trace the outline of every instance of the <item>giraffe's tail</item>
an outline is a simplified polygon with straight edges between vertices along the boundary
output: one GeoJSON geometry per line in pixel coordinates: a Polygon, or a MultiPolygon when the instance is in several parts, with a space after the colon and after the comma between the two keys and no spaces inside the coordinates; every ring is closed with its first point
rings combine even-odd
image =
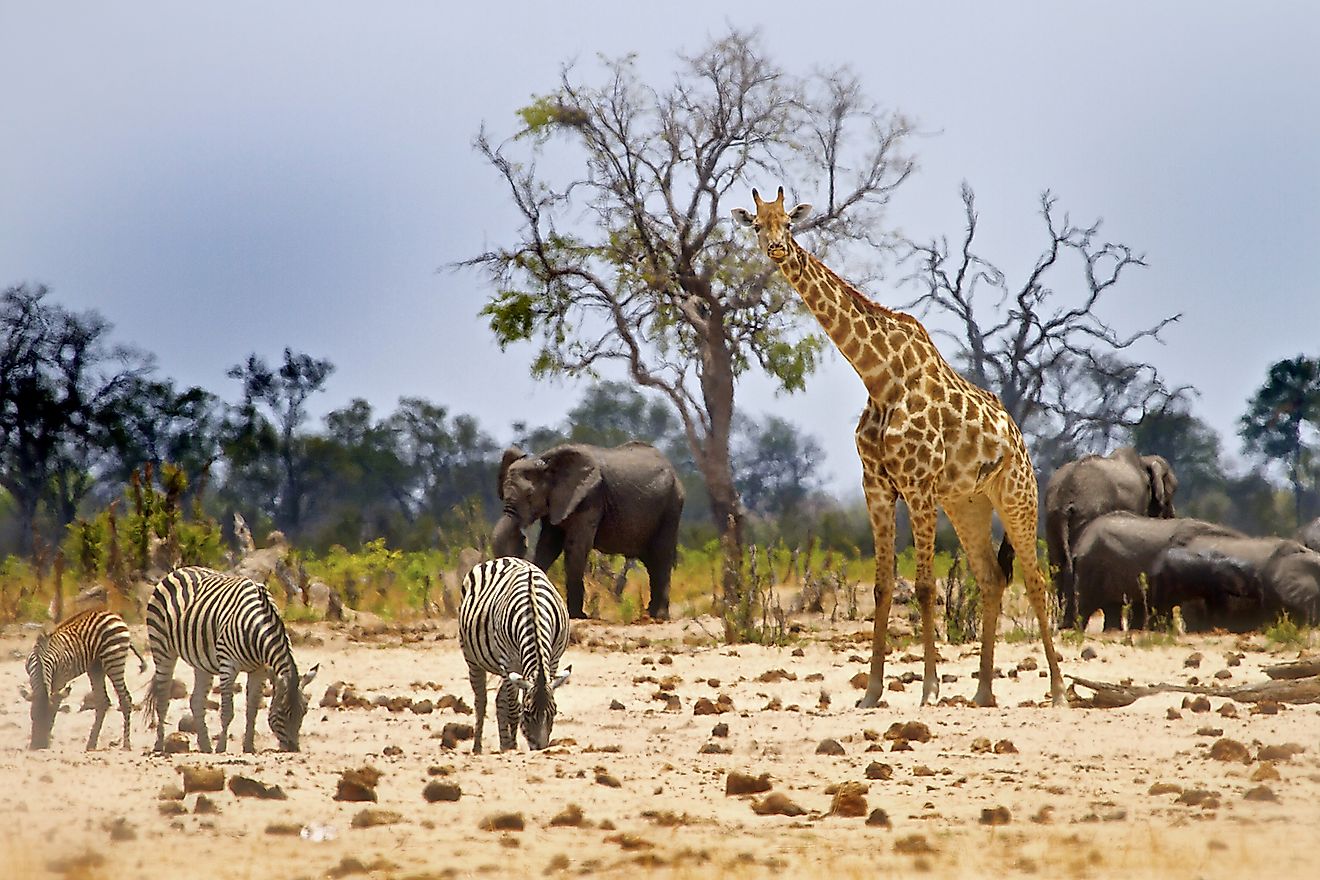
{"type": "Polygon", "coordinates": [[[1009,541],[1006,534],[1001,540],[997,556],[997,561],[1002,572],[1003,572],[1006,582],[1011,582],[1013,575],[1013,565],[1015,558],[1015,549],[1009,541]]]}

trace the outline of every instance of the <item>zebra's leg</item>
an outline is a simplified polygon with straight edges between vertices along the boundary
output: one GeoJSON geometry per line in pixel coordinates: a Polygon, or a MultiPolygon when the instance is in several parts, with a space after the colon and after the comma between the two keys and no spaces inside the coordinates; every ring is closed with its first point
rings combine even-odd
{"type": "Polygon", "coordinates": [[[132,698],[125,682],[122,665],[116,670],[112,670],[108,674],[118,697],[118,705],[123,718],[123,735],[122,748],[126,750],[130,749],[131,718],[132,708],[132,698]]]}
{"type": "Polygon", "coordinates": [[[91,690],[95,712],[93,723],[85,750],[90,751],[95,749],[99,738],[99,734],[110,704],[108,695],[106,690],[104,669],[99,662],[95,661],[88,665],[87,674],[91,684],[91,690]]]}
{"type": "Polygon", "coordinates": [[[264,670],[259,670],[248,673],[247,682],[245,728],[243,743],[243,751],[247,753],[255,752],[255,723],[263,691],[263,687],[267,677],[264,670]]]}
{"type": "Polygon", "coordinates": [[[203,753],[211,753],[213,749],[206,723],[205,716],[212,675],[197,667],[195,671],[195,681],[190,700],[190,705],[197,734],[199,751],[203,753]]]}
{"type": "Polygon", "coordinates": [[[516,750],[516,738],[522,712],[520,687],[505,678],[498,691],[496,698],[496,712],[501,751],[516,750]]]}
{"type": "Polygon", "coordinates": [[[178,658],[153,650],[154,673],[152,686],[155,705],[157,736],[153,751],[160,753],[164,751],[164,742],[166,734],[166,717],[169,702],[174,669],[178,658]]]}
{"type": "Polygon", "coordinates": [[[487,705],[487,694],[486,687],[487,673],[475,664],[469,663],[469,678],[474,694],[474,701],[475,721],[473,754],[482,754],[482,738],[484,721],[487,705]]]}
{"type": "Polygon", "coordinates": [[[233,696],[236,679],[238,674],[236,668],[226,664],[221,667],[220,682],[221,699],[220,730],[218,735],[216,749],[218,753],[227,751],[228,731],[234,716],[233,696]]]}

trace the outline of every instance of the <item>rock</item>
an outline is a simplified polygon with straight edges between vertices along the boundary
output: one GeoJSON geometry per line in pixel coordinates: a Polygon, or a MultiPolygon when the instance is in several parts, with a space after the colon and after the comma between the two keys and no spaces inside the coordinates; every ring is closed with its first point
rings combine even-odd
{"type": "Polygon", "coordinates": [[[103,823],[103,827],[109,834],[111,840],[115,842],[125,842],[137,839],[137,834],[133,825],[124,817],[120,816],[110,821],[103,823]]]}
{"type": "Polygon", "coordinates": [[[575,803],[569,803],[560,813],[551,818],[549,823],[551,827],[581,827],[584,823],[584,814],[580,806],[575,803]]]}
{"type": "Polygon", "coordinates": [[[1167,709],[1166,716],[1167,720],[1178,720],[1182,718],[1182,714],[1180,710],[1176,708],[1171,707],[1167,709]]]}
{"type": "MultiPolygon", "coordinates": [[[[1232,678],[1232,672],[1227,669],[1222,669],[1215,672],[1213,677],[1218,680],[1226,680],[1232,678]]],[[[1232,704],[1226,704],[1226,709],[1232,704]]]]}
{"type": "Polygon", "coordinates": [[[726,738],[729,734],[729,728],[727,723],[722,722],[717,724],[712,728],[711,737],[726,738]]]}
{"type": "Polygon", "coordinates": [[[218,792],[224,790],[225,774],[223,769],[219,767],[195,766],[184,766],[176,769],[182,774],[183,790],[185,794],[195,792],[218,792]]]}
{"type": "Polygon", "coordinates": [[[396,811],[373,808],[366,808],[356,813],[351,821],[351,828],[366,828],[396,824],[403,821],[403,816],[396,811]]]}
{"type": "Polygon", "coordinates": [[[432,780],[424,787],[423,796],[428,803],[445,802],[457,802],[461,796],[461,787],[456,784],[432,780]]]}
{"type": "Polygon", "coordinates": [[[1034,671],[1038,669],[1038,662],[1034,656],[1029,656],[1024,658],[1018,663],[1016,668],[1020,671],[1034,671]]]}
{"type": "Polygon", "coordinates": [[[1184,668],[1199,668],[1203,658],[1202,654],[1199,652],[1194,652],[1184,659],[1183,664],[1184,668]]]}
{"type": "Polygon", "coordinates": [[[187,734],[175,732],[167,735],[164,745],[164,754],[174,754],[187,753],[191,751],[191,737],[187,734]]]}
{"type": "Polygon", "coordinates": [[[868,674],[865,672],[857,672],[850,680],[851,686],[856,689],[866,689],[868,682],[868,674]]]}
{"type": "Polygon", "coordinates": [[[1010,740],[1006,739],[1001,739],[995,743],[993,750],[995,754],[1017,754],[1018,750],[1014,743],[1010,740]]]}
{"type": "Polygon", "coordinates": [[[1087,646],[1082,651],[1080,656],[1082,660],[1090,660],[1095,659],[1098,655],[1097,651],[1092,646],[1087,646]]]}
{"type": "Polygon", "coordinates": [[[913,751],[912,747],[908,741],[904,739],[893,740],[890,749],[891,752],[909,751],[913,751]]]}
{"type": "Polygon", "coordinates": [[[160,790],[157,797],[158,800],[167,801],[179,801],[184,799],[185,793],[180,787],[171,783],[166,783],[160,790]]]}
{"type": "Polygon", "coordinates": [[[343,688],[341,683],[335,683],[328,686],[319,703],[320,708],[337,708],[340,704],[340,699],[343,688]]]}
{"type": "Polygon", "coordinates": [[[1280,710],[1280,703],[1270,700],[1262,700],[1253,705],[1249,714],[1258,715],[1277,715],[1280,710]]]}
{"type": "Polygon", "coordinates": [[[734,707],[731,698],[724,694],[720,694],[716,701],[712,702],[708,697],[700,697],[694,705],[693,714],[698,715],[721,714],[734,711],[734,707]]]}
{"type": "Polygon", "coordinates": [[[1248,748],[1238,741],[1228,738],[1221,738],[1212,745],[1209,751],[1209,757],[1215,760],[1237,763],[1250,763],[1251,757],[1248,748]]]}
{"type": "Polygon", "coordinates": [[[893,722],[884,735],[885,740],[904,740],[910,742],[914,741],[924,743],[929,741],[933,738],[929,728],[924,722],[915,721],[893,722]]]}
{"type": "Polygon", "coordinates": [[[989,753],[992,749],[992,745],[989,739],[985,737],[978,737],[971,743],[971,751],[975,754],[989,753]]]}
{"type": "Polygon", "coordinates": [[[797,816],[803,815],[807,812],[782,793],[772,792],[762,799],[755,801],[752,805],[752,811],[758,815],[774,815],[797,816]]]}
{"type": "Polygon", "coordinates": [[[848,782],[840,785],[834,793],[829,814],[844,817],[861,817],[868,813],[866,795],[867,785],[857,782],[848,782]]]}
{"type": "Polygon", "coordinates": [[[913,834],[897,839],[894,844],[894,851],[899,854],[910,855],[926,855],[935,853],[936,851],[922,834],[913,834]]]}
{"type": "Polygon", "coordinates": [[[727,774],[725,796],[752,794],[769,791],[772,787],[768,773],[763,773],[758,777],[735,771],[731,771],[727,774]]]}
{"type": "Polygon", "coordinates": [[[621,711],[625,709],[625,705],[616,699],[612,700],[609,707],[610,710],[621,711]]]}
{"type": "Polygon", "coordinates": [[[264,828],[264,833],[275,836],[299,836],[301,832],[301,825],[291,822],[274,822],[269,824],[264,828]]]}
{"type": "Polygon", "coordinates": [[[229,780],[228,788],[236,797],[254,797],[260,799],[287,800],[287,795],[278,784],[269,786],[256,780],[243,776],[234,776],[229,780]]]}
{"type": "Polygon", "coordinates": [[[393,713],[397,713],[405,711],[412,708],[413,702],[411,697],[405,696],[396,696],[388,699],[385,705],[388,710],[393,713]]]}
{"type": "Polygon", "coordinates": [[[842,745],[836,740],[828,738],[821,741],[814,752],[819,755],[840,756],[845,755],[845,751],[842,745]]]}
{"type": "Polygon", "coordinates": [[[377,797],[375,789],[382,773],[373,767],[366,765],[360,768],[341,771],[334,800],[352,802],[377,802],[377,797]]]}
{"type": "Polygon", "coordinates": [[[474,736],[473,726],[465,723],[449,722],[443,726],[440,736],[442,747],[451,749],[456,748],[460,741],[471,740],[474,736]]]}
{"type": "Polygon", "coordinates": [[[886,811],[877,807],[871,811],[865,822],[866,826],[889,828],[893,827],[886,811]]]}
{"type": "Polygon", "coordinates": [[[1209,700],[1206,696],[1202,695],[1189,701],[1185,701],[1185,707],[1196,713],[1204,713],[1211,711],[1211,705],[1209,700]]]}
{"type": "Polygon", "coordinates": [[[699,754],[732,754],[732,749],[727,746],[714,742],[706,742],[699,750],[699,754]]]}
{"type": "Polygon", "coordinates": [[[1215,793],[1202,789],[1190,789],[1182,792],[1175,803],[1193,806],[1200,806],[1206,809],[1213,809],[1219,807],[1219,799],[1215,793]]]}
{"type": "Polygon", "coordinates": [[[996,826],[1008,825],[1011,821],[1011,814],[1007,807],[1001,806],[990,808],[982,808],[980,816],[979,823],[983,825],[996,826]]]}
{"type": "Polygon", "coordinates": [[[1171,793],[1181,794],[1183,790],[1182,786],[1173,783],[1157,782],[1150,786],[1148,790],[1148,794],[1153,796],[1171,793]]]}
{"type": "Polygon", "coordinates": [[[189,694],[186,684],[181,680],[176,678],[172,680],[170,687],[169,700],[175,700],[187,698],[189,694]]]}
{"type": "Polygon", "coordinates": [[[1221,737],[1224,732],[1222,728],[1217,728],[1209,726],[1201,726],[1195,733],[1199,736],[1221,737]]]}
{"type": "Polygon", "coordinates": [[[214,814],[219,812],[219,808],[214,801],[202,793],[197,798],[195,803],[193,812],[196,814],[214,814]]]}
{"type": "Polygon", "coordinates": [[[523,831],[525,827],[525,821],[522,813],[496,813],[485,817],[479,824],[480,829],[488,831],[523,831]]]}
{"type": "Polygon", "coordinates": [[[434,704],[429,698],[412,703],[411,710],[414,714],[423,715],[433,714],[434,710],[434,704]]]}
{"type": "Polygon", "coordinates": [[[177,729],[180,733],[193,734],[197,734],[197,725],[195,719],[191,713],[182,715],[177,725],[177,729]]]}
{"type": "Polygon", "coordinates": [[[795,681],[799,678],[797,675],[780,668],[776,668],[765,672],[758,676],[756,681],[766,683],[772,683],[786,680],[791,681],[795,681]]]}
{"type": "Polygon", "coordinates": [[[183,801],[165,801],[158,804],[158,812],[164,816],[174,816],[187,814],[188,810],[183,801]]]}
{"type": "Polygon", "coordinates": [[[1291,742],[1280,745],[1266,745],[1261,747],[1256,758],[1263,761],[1290,761],[1293,756],[1305,751],[1305,747],[1291,742]]]}
{"type": "Polygon", "coordinates": [[[932,777],[936,775],[936,771],[935,771],[926,765],[916,765],[911,771],[913,776],[922,777],[932,777]]]}
{"type": "Polygon", "coordinates": [[[1244,799],[1254,801],[1277,802],[1278,799],[1275,793],[1267,786],[1261,785],[1250,789],[1244,793],[1244,799]]]}
{"type": "Polygon", "coordinates": [[[595,777],[595,782],[606,787],[617,788],[621,788],[621,782],[609,773],[602,770],[597,770],[595,777]]]}
{"type": "Polygon", "coordinates": [[[893,767],[886,763],[882,763],[873,761],[866,767],[865,772],[866,778],[878,780],[888,780],[893,778],[893,767]]]}
{"type": "Polygon", "coordinates": [[[1259,782],[1279,780],[1281,777],[1276,767],[1272,761],[1264,760],[1262,762],[1250,776],[1251,781],[1259,782]]]}

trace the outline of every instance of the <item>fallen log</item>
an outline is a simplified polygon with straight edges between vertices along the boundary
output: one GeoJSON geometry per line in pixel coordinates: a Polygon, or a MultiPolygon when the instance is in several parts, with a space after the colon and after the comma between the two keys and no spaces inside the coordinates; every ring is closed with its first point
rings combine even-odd
{"type": "Polygon", "coordinates": [[[1094,708],[1112,708],[1127,705],[1142,697],[1171,692],[1199,694],[1247,703],[1270,701],[1283,703],[1302,704],[1320,702],[1320,678],[1275,680],[1226,688],[1198,685],[1159,684],[1146,686],[1134,686],[1095,681],[1069,675],[1074,683],[1093,691],[1095,695],[1089,702],[1094,708]]]}
{"type": "Polygon", "coordinates": [[[1263,671],[1272,679],[1299,679],[1320,676],[1320,659],[1305,659],[1267,667],[1263,671]]]}

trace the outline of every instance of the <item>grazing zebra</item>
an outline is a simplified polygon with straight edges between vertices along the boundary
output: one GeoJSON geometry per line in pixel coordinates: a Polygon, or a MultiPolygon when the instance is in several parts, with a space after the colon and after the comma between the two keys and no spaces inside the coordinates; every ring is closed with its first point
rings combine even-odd
{"type": "Polygon", "coordinates": [[[459,629],[460,641],[473,687],[476,716],[474,754],[482,753],[482,731],[487,701],[486,680],[487,673],[504,678],[496,697],[496,715],[501,750],[515,749],[519,721],[529,748],[536,751],[548,745],[556,711],[553,691],[568,681],[572,666],[559,675],[556,669],[568,642],[568,614],[564,600],[538,567],[520,558],[504,557],[479,564],[463,579],[459,629]]]}
{"type": "Polygon", "coordinates": [[[146,612],[148,638],[154,664],[153,684],[144,704],[144,712],[155,714],[158,727],[155,751],[163,751],[169,691],[176,662],[180,658],[193,667],[195,678],[190,704],[202,753],[213,750],[204,718],[212,676],[221,676],[221,726],[215,750],[226,751],[228,730],[234,714],[233,699],[234,684],[239,672],[247,672],[245,730],[242,750],[253,753],[255,720],[268,670],[272,677],[273,692],[267,720],[283,751],[299,751],[299,731],[308,701],[302,690],[316,676],[316,666],[300,679],[284,624],[266,587],[246,578],[199,567],[183,567],[166,574],[153,590],[146,612]]]}
{"type": "Polygon", "coordinates": [[[52,632],[40,634],[25,664],[30,683],[32,729],[29,748],[34,750],[48,748],[55,719],[63,700],[69,693],[68,683],[86,673],[91,683],[96,715],[85,749],[94,750],[110,703],[105,684],[107,675],[117,693],[124,726],[122,747],[129,750],[132,701],[124,680],[124,667],[129,649],[138,657],[141,671],[145,671],[145,663],[131,643],[128,626],[118,614],[100,610],[89,610],[62,621],[52,632]]]}

